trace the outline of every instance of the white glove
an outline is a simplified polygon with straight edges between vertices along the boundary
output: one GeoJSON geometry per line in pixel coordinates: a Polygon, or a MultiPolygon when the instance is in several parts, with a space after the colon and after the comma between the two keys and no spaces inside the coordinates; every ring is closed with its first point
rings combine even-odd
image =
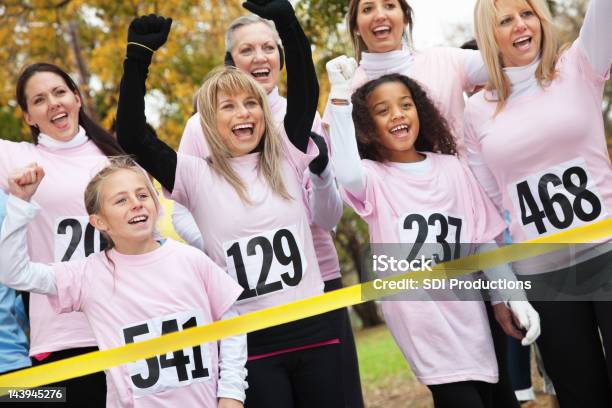
{"type": "Polygon", "coordinates": [[[357,67],[357,63],[355,59],[342,55],[327,62],[326,67],[331,88],[329,96],[330,99],[346,100],[349,101],[351,96],[351,84],[353,76],[357,67]]]}
{"type": "Polygon", "coordinates": [[[521,341],[522,346],[526,346],[532,344],[539,336],[541,331],[539,314],[531,305],[528,301],[509,301],[508,305],[513,315],[518,322],[521,328],[525,329],[527,331],[524,337],[521,341]]]}

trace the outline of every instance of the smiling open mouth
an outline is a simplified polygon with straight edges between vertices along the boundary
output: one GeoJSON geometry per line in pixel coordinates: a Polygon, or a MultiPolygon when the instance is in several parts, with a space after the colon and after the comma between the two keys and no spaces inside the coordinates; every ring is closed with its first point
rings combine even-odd
{"type": "Polygon", "coordinates": [[[68,119],[68,114],[64,112],[63,112],[52,117],[51,120],[52,123],[60,126],[66,124],[66,123],[68,119]]]}
{"type": "Polygon", "coordinates": [[[270,76],[271,70],[267,68],[263,68],[261,69],[257,69],[251,72],[252,76],[253,76],[256,78],[266,78],[270,76]]]}
{"type": "Polygon", "coordinates": [[[514,41],[513,44],[514,47],[520,50],[524,50],[529,48],[531,44],[532,40],[532,36],[523,36],[514,41]]]}
{"type": "Polygon", "coordinates": [[[389,34],[391,33],[391,27],[389,26],[380,26],[373,29],[373,33],[376,38],[381,38],[385,37],[389,34]]]}
{"type": "Polygon", "coordinates": [[[241,124],[237,125],[232,128],[232,132],[238,137],[241,138],[245,137],[249,137],[253,135],[254,128],[254,124],[250,123],[245,123],[247,124],[241,124]]]}
{"type": "Polygon", "coordinates": [[[148,220],[148,216],[144,215],[139,215],[141,216],[136,216],[128,220],[128,224],[134,224],[143,223],[147,221],[148,220]]]}
{"type": "Polygon", "coordinates": [[[406,124],[401,124],[389,129],[390,133],[397,137],[404,137],[408,136],[410,128],[410,126],[406,124]]]}

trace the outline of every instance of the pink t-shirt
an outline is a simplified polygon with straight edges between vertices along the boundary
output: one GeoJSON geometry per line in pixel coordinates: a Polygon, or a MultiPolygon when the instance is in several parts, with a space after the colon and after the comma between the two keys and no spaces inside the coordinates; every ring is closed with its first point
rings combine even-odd
{"type": "MultiPolygon", "coordinates": [[[[429,239],[444,234],[443,240],[451,244],[456,242],[465,243],[482,243],[491,241],[503,231],[504,224],[494,207],[467,167],[454,156],[426,153],[433,167],[425,174],[412,174],[388,164],[383,164],[368,160],[362,160],[365,176],[366,192],[365,201],[358,200],[347,192],[343,191],[346,202],[368,223],[371,244],[416,243],[415,236],[422,233],[427,237],[426,242],[436,242],[429,239]],[[418,223],[410,224],[412,229],[406,229],[405,220],[418,218],[426,219],[427,231],[416,230],[418,223]],[[444,222],[446,229],[439,224],[444,222]]],[[[381,302],[387,325],[420,382],[429,385],[472,380],[490,382],[497,382],[498,372],[486,311],[482,301],[408,301],[388,300],[381,302]]]]}
{"type": "MultiPolygon", "coordinates": [[[[471,84],[465,70],[467,56],[470,51],[456,48],[444,47],[436,47],[421,51],[415,51],[411,53],[413,59],[412,63],[404,64],[399,67],[391,67],[387,70],[376,70],[376,76],[368,75],[362,65],[366,63],[364,54],[363,58],[353,77],[352,88],[356,89],[367,82],[386,74],[397,73],[407,76],[417,81],[422,86],[448,123],[456,141],[458,154],[462,159],[466,157],[466,153],[463,132],[463,112],[465,105],[464,92],[472,91],[475,84],[471,84]]],[[[369,54],[375,58],[380,58],[381,55],[369,54]]]]}
{"type": "MultiPolygon", "coordinates": [[[[35,162],[43,167],[46,175],[32,199],[43,208],[28,227],[28,239],[29,255],[32,261],[47,263],[79,259],[100,249],[100,234],[88,224],[88,218],[84,203],[84,190],[91,178],[108,163],[108,159],[91,140],[77,147],[53,151],[40,145],[36,146],[30,143],[17,143],[0,140],[0,189],[8,190],[8,176],[14,170],[35,162]]],[[[57,314],[50,308],[45,296],[32,293],[30,299],[31,355],[73,348],[96,346],[96,340],[83,313],[57,314]]]]}
{"type": "Polygon", "coordinates": [[[236,305],[241,314],[269,307],[288,303],[320,294],[323,286],[312,241],[303,195],[302,182],[304,171],[312,159],[318,152],[315,145],[313,155],[302,153],[289,143],[286,136],[282,136],[285,157],[282,161],[281,173],[287,190],[293,199],[287,200],[272,191],[257,169],[260,153],[254,153],[230,159],[231,166],[243,182],[251,203],[246,205],[232,186],[209,166],[206,160],[198,157],[179,154],[174,189],[170,198],[187,208],[192,214],[205,239],[204,245],[207,254],[246,289],[236,305]]]}
{"type": "MultiPolygon", "coordinates": [[[[470,149],[483,157],[501,192],[503,210],[508,212],[510,220],[509,227],[513,242],[521,242],[609,218],[612,210],[612,168],[608,154],[601,112],[603,90],[607,77],[593,71],[579,43],[575,42],[560,58],[557,65],[558,77],[546,88],[539,87],[531,92],[510,99],[502,111],[495,116],[496,103],[485,99],[493,96],[482,91],[470,98],[465,113],[466,141],[470,149]]],[[[566,252],[562,254],[547,255],[516,264],[517,273],[536,273],[562,268],[574,263],[573,256],[566,252]]]]}
{"type": "MultiPolygon", "coordinates": [[[[58,295],[47,297],[58,312],[81,311],[91,325],[100,349],[104,350],[157,337],[163,334],[208,324],[220,319],[243,290],[201,251],[169,239],[155,251],[142,255],[124,255],[112,250],[108,254],[111,264],[103,252],[78,261],[53,264],[58,295]]],[[[217,407],[218,345],[214,342],[107,369],[107,407],[217,407]]]]}
{"type": "MultiPolygon", "coordinates": [[[[310,225],[314,244],[320,271],[324,281],[341,278],[338,256],[330,233],[321,228],[312,222],[310,225]]],[[[181,139],[178,152],[181,153],[202,158],[206,158],[209,154],[209,150],[200,123],[199,114],[195,113],[188,121],[181,139]]],[[[282,124],[286,112],[287,102],[285,98],[279,95],[277,87],[268,96],[268,101],[274,120],[278,124],[282,124]]],[[[321,118],[317,112],[311,130],[323,136],[329,145],[329,137],[323,128],[321,118]]],[[[303,177],[304,200],[307,200],[309,192],[312,187],[309,170],[307,167],[303,177]]],[[[308,211],[310,209],[307,204],[308,211]]]]}

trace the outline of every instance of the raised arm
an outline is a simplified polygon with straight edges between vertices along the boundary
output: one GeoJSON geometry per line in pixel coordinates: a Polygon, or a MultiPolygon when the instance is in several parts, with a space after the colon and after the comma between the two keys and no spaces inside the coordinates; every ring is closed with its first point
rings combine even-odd
{"type": "Polygon", "coordinates": [[[480,51],[476,50],[460,50],[464,55],[464,68],[469,89],[464,89],[464,91],[472,91],[475,86],[484,86],[488,80],[488,72],[480,51]]]}
{"type": "Polygon", "coordinates": [[[128,41],[123,75],[121,81],[117,115],[116,128],[118,142],[126,152],[135,156],[138,163],[149,173],[160,182],[165,189],[172,193],[174,186],[177,161],[177,155],[174,150],[161,141],[146,127],[145,104],[144,98],[146,91],[146,79],[154,51],[163,45],[167,39],[169,33],[172,20],[153,15],[133,19],[128,31],[128,41]]]}
{"type": "Polygon", "coordinates": [[[352,117],[352,106],[349,101],[351,94],[351,89],[350,85],[357,66],[355,59],[342,56],[329,61],[326,66],[331,88],[329,97],[330,127],[329,131],[333,149],[332,159],[338,183],[358,200],[365,201],[366,189],[365,178],[358,150],[354,125],[352,117]]]}
{"type": "Polygon", "coordinates": [[[595,72],[604,75],[609,72],[612,59],[612,0],[591,0],[578,39],[586,54],[588,60],[595,72]]]}
{"type": "Polygon", "coordinates": [[[318,148],[319,152],[318,157],[313,160],[309,164],[311,187],[308,192],[308,201],[311,213],[312,223],[327,231],[331,231],[338,223],[342,215],[343,208],[341,199],[335,183],[334,173],[332,167],[329,163],[329,156],[327,144],[324,138],[315,132],[311,132],[311,137],[318,148]]]}
{"type": "Polygon", "coordinates": [[[284,127],[287,135],[292,144],[302,152],[306,152],[310,132],[318,103],[319,87],[309,42],[296,17],[292,5],[286,0],[253,0],[243,3],[244,8],[264,18],[272,20],[275,24],[284,48],[287,71],[287,109],[284,121],[284,127]]]}
{"type": "Polygon", "coordinates": [[[364,173],[358,151],[353,120],[352,119],[352,105],[341,106],[332,103],[330,107],[331,113],[330,134],[334,145],[333,163],[336,170],[336,178],[341,187],[342,187],[357,199],[364,202],[366,198],[366,186],[364,173]]]}
{"type": "Polygon", "coordinates": [[[6,218],[0,225],[0,282],[5,285],[14,289],[42,294],[55,295],[57,291],[52,268],[48,265],[30,262],[28,254],[27,235],[27,227],[29,223],[37,214],[39,207],[29,201],[44,176],[44,171],[39,166],[33,165],[16,173],[9,178],[9,189],[11,194],[6,203],[6,218]]]}

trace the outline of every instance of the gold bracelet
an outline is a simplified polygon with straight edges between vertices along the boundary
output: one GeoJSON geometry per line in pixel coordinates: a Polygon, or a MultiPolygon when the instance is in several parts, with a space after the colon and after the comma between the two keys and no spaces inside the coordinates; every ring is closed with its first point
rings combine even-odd
{"type": "Polygon", "coordinates": [[[341,99],[334,98],[330,99],[330,101],[333,105],[342,106],[344,106],[349,105],[349,101],[345,99],[341,99]]]}
{"type": "Polygon", "coordinates": [[[131,44],[139,46],[144,48],[148,50],[153,53],[155,52],[154,50],[142,44],[135,42],[129,42],[126,44],[130,45],[131,44]]]}

